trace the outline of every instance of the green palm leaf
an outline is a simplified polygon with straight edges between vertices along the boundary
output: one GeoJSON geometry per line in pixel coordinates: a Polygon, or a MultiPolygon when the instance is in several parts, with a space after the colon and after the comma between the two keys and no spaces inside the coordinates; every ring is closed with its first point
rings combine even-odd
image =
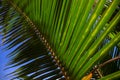
{"type": "MultiPolygon", "coordinates": [[[[17,66],[20,67],[13,72],[8,76],[16,76],[12,79],[19,77],[23,78],[26,80],[34,80],[32,79],[39,80],[44,79],[49,80],[58,79],[63,80],[61,79],[81,80],[86,74],[90,73],[94,66],[99,64],[113,57],[118,56],[120,51],[119,48],[120,36],[120,32],[118,27],[120,22],[120,1],[116,0],[110,1],[112,0],[9,0],[2,0],[0,10],[0,24],[2,27],[1,29],[4,37],[3,40],[3,44],[8,46],[4,49],[10,49],[16,46],[18,46],[14,51],[8,54],[8,58],[11,58],[11,61],[7,65],[6,69],[13,68],[17,66]],[[112,51],[116,47],[118,48],[112,51]],[[115,53],[116,50],[117,56],[115,53]]],[[[111,72],[102,68],[100,70],[100,74],[104,74],[99,79],[107,80],[106,79],[120,79],[119,70],[119,60],[115,63],[110,65],[116,65],[115,70],[111,72]]],[[[94,75],[96,74],[92,72],[94,78],[98,79],[94,75]]],[[[106,66],[107,67],[112,68],[112,66],[106,66]]]]}

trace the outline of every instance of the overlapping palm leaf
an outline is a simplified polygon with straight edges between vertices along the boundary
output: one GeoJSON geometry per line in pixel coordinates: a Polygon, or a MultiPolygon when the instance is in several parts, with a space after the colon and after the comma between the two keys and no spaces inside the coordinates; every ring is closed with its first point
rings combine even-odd
{"type": "Polygon", "coordinates": [[[64,79],[64,77],[60,69],[51,55],[51,54],[45,46],[41,41],[36,35],[35,33],[28,23],[18,12],[7,3],[3,3],[1,10],[0,11],[2,12],[0,12],[2,16],[1,17],[1,31],[3,31],[3,45],[6,45],[5,50],[8,49],[12,49],[10,48],[16,47],[16,49],[12,52],[9,55],[8,53],[8,58],[12,59],[8,63],[7,69],[16,67],[16,66],[20,67],[13,72],[7,75],[12,77],[9,79],[22,78],[26,80],[30,80],[33,79],[37,80],[46,79],[50,80],[53,79],[64,79]]]}
{"type": "MultiPolygon", "coordinates": [[[[118,0],[111,0],[113,1],[107,0],[9,0],[3,0],[6,2],[4,3],[9,3],[15,8],[18,13],[11,10],[12,9],[11,7],[7,7],[3,8],[5,10],[1,10],[1,15],[3,15],[3,18],[1,18],[1,23],[2,25],[7,27],[3,27],[3,31],[5,34],[4,36],[6,37],[5,42],[6,44],[10,42],[12,44],[7,48],[11,48],[18,44],[22,42],[22,44],[19,48],[9,55],[7,56],[12,57],[14,58],[12,59],[10,64],[12,64],[16,63],[14,66],[20,65],[27,62],[31,60],[35,60],[29,64],[29,63],[22,67],[18,69],[19,76],[23,77],[32,72],[39,71],[39,66],[34,61],[41,62],[41,59],[46,62],[50,61],[50,63],[54,64],[54,61],[53,63],[48,59],[52,59],[48,53],[49,52],[45,49],[38,38],[40,37],[38,35],[34,34],[34,30],[32,26],[40,31],[40,32],[44,37],[50,45],[55,54],[60,61],[60,62],[64,67],[70,77],[70,79],[79,80],[83,77],[88,73],[90,73],[94,66],[103,62],[104,62],[106,57],[109,56],[107,60],[116,56],[119,56],[119,50],[117,50],[119,45],[120,39],[119,25],[120,21],[120,1],[118,0]],[[31,22],[35,24],[30,25],[31,23],[28,25],[29,22],[25,22],[29,19],[23,19],[25,18],[20,16],[27,16],[31,21],[31,22]],[[32,64],[36,65],[34,69],[30,70],[32,64]],[[7,15],[11,14],[14,19],[12,20],[10,16],[7,15]],[[117,55],[114,55],[114,51],[116,51],[117,55]],[[39,59],[41,55],[44,58],[39,59]],[[19,12],[21,15],[17,16],[19,12]],[[116,50],[113,48],[117,47],[117,49],[116,50]],[[33,55],[35,51],[36,55],[33,55]],[[43,55],[47,55],[48,56],[43,56],[43,55]]],[[[113,64],[111,63],[113,65],[117,65],[113,71],[111,72],[108,70],[101,69],[102,72],[103,70],[103,77],[99,79],[115,79],[120,78],[119,64],[119,60],[113,64]],[[108,75],[106,71],[108,71],[108,75]]],[[[30,77],[31,78],[35,77],[41,73],[36,74],[30,77]]],[[[60,74],[60,78],[62,76],[61,72],[60,74]]],[[[113,67],[107,66],[108,67],[112,68],[113,67]]],[[[57,72],[61,71],[57,69],[59,71],[57,72]]],[[[57,73],[56,76],[58,76],[57,73]]],[[[54,69],[56,68],[51,68],[54,69]]],[[[40,78],[41,79],[44,77],[40,78]]]]}

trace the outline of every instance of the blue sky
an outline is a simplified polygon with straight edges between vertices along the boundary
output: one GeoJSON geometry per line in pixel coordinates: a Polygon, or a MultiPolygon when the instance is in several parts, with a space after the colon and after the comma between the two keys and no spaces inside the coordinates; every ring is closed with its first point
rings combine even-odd
{"type": "Polygon", "coordinates": [[[0,33],[0,79],[3,80],[9,80],[9,79],[5,77],[5,74],[9,73],[8,72],[4,70],[5,66],[5,65],[8,61],[10,59],[6,58],[6,55],[10,52],[5,51],[7,52],[5,52],[2,50],[4,46],[2,44],[2,35],[0,33]]]}
{"type": "MultiPolygon", "coordinates": [[[[14,47],[8,50],[7,50],[4,48],[10,44],[3,45],[2,41],[3,43],[2,37],[3,39],[2,30],[0,30],[0,80],[12,80],[10,79],[14,76],[11,77],[7,76],[9,77],[4,76],[7,74],[14,71],[15,70],[20,67],[22,66],[19,66],[5,70],[3,69],[7,68],[6,64],[9,63],[10,60],[11,59],[6,56],[13,51],[23,43],[26,41],[28,40],[26,40],[20,43],[14,47]]],[[[17,80],[19,79],[15,79],[13,80],[17,80]]],[[[1,27],[1,26],[0,25],[0,27],[1,27]]]]}
{"type": "Polygon", "coordinates": [[[4,47],[8,45],[3,45],[2,41],[2,37],[3,37],[1,33],[0,35],[0,80],[10,80],[10,77],[6,77],[5,75],[15,70],[15,68],[6,70],[4,70],[6,67],[7,62],[8,63],[10,59],[8,57],[7,59],[7,54],[8,54],[16,48],[13,48],[9,50],[5,50],[2,48],[6,48],[4,47]]]}

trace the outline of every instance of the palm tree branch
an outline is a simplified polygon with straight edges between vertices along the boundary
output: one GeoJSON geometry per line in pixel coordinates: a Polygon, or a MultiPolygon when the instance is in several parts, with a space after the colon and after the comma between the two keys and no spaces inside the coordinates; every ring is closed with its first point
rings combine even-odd
{"type": "Polygon", "coordinates": [[[31,19],[19,8],[16,4],[14,4],[12,0],[10,1],[8,1],[16,10],[17,11],[21,14],[24,18],[31,26],[35,33],[38,37],[43,43],[46,47],[48,50],[49,52],[50,50],[51,55],[54,59],[56,63],[61,69],[63,74],[66,78],[67,79],[69,79],[68,75],[65,73],[67,73],[64,68],[60,62],[60,61],[57,57],[55,53],[50,46],[48,42],[45,38],[40,32],[37,28],[32,21],[33,20],[29,20],[31,19]]]}

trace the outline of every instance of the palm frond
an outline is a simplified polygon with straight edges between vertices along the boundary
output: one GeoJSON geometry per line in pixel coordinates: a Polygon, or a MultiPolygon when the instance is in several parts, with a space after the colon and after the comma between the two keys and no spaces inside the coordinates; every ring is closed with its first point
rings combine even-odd
{"type": "MultiPolygon", "coordinates": [[[[20,45],[17,49],[7,56],[12,58],[8,65],[12,65],[9,68],[22,65],[22,66],[12,73],[18,77],[23,77],[28,80],[31,79],[53,79],[62,78],[66,77],[66,72],[69,77],[70,75],[70,79],[80,80],[92,70],[94,66],[102,63],[107,60],[111,59],[114,53],[114,48],[119,47],[120,37],[120,33],[117,26],[119,26],[120,20],[120,12],[119,8],[120,2],[119,0],[115,0],[111,1],[107,0],[30,0],[3,0],[3,4],[4,6],[0,8],[0,15],[2,15],[0,22],[3,27],[1,28],[4,34],[4,39],[3,37],[4,44],[9,44],[6,49],[9,49],[17,45],[20,45]],[[66,71],[64,73],[64,67],[66,71]],[[32,67],[30,66],[35,65],[32,67]],[[59,70],[58,65],[60,68],[59,70]]],[[[103,73],[103,77],[99,79],[112,79],[119,78],[119,75],[115,74],[119,73],[118,62],[116,63],[111,63],[111,69],[114,64],[116,69],[117,70],[110,72],[112,71],[105,72],[108,70],[100,69],[103,73]],[[112,75],[114,77],[108,77],[112,75]]],[[[117,52],[119,53],[119,49],[117,52]]],[[[105,65],[108,67],[110,66],[105,65]]]]}
{"type": "MultiPolygon", "coordinates": [[[[6,3],[7,4],[3,4],[3,6],[11,8],[7,10],[6,10],[4,14],[5,15],[7,15],[7,17],[5,16],[3,16],[3,21],[5,21],[0,23],[2,23],[1,26],[2,26],[1,30],[5,33],[3,39],[5,39],[3,43],[5,45],[7,45],[5,49],[10,49],[16,46],[17,46],[16,50],[8,54],[8,58],[11,58],[11,62],[10,60],[8,64],[7,63],[8,67],[5,69],[13,68],[17,66],[20,67],[14,71],[16,72],[9,73],[8,76],[12,76],[12,79],[14,79],[18,77],[23,78],[25,78],[25,80],[36,79],[34,80],[43,79],[61,79],[65,79],[65,77],[64,77],[61,69],[55,61],[51,54],[45,46],[41,41],[36,35],[35,33],[28,23],[19,13],[15,11],[15,9],[10,6],[10,5],[6,3]],[[7,25],[2,25],[5,24],[7,25]],[[12,14],[13,13],[15,14],[12,14]],[[14,76],[16,77],[13,77],[14,76]]],[[[2,9],[4,9],[3,7],[2,9]]]]}

